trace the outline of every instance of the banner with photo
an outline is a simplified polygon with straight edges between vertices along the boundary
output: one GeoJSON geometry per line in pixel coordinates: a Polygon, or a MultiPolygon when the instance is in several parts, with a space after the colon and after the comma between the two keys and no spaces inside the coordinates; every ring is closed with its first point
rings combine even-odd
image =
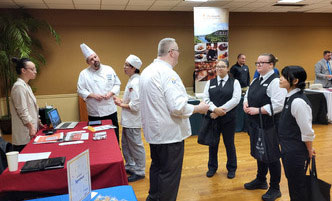
{"type": "Polygon", "coordinates": [[[216,77],[216,73],[215,66],[218,60],[224,59],[228,59],[228,38],[229,22],[228,24],[229,13],[227,9],[220,8],[214,7],[194,7],[194,35],[195,67],[194,78],[195,76],[195,93],[201,93],[203,92],[206,81],[212,79],[216,77]]]}

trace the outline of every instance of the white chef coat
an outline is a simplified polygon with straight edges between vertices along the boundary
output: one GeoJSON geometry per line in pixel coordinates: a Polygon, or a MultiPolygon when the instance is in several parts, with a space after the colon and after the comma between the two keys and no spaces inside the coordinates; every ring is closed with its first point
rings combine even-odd
{"type": "Polygon", "coordinates": [[[86,102],[88,114],[89,116],[100,117],[111,115],[117,111],[117,108],[114,102],[112,96],[109,100],[102,99],[104,100],[99,101],[93,98],[87,98],[90,93],[105,95],[109,92],[113,92],[113,93],[118,95],[120,91],[120,87],[121,83],[115,72],[111,67],[106,65],[100,64],[100,69],[96,70],[91,67],[89,67],[81,71],[78,81],[77,86],[77,92],[86,102]]]}
{"type": "Polygon", "coordinates": [[[123,97],[123,103],[128,104],[130,108],[131,109],[123,108],[122,107],[121,118],[121,125],[126,128],[141,128],[141,119],[140,110],[139,91],[139,87],[140,75],[138,74],[133,74],[129,79],[127,85],[126,85],[123,97]]]}
{"type": "Polygon", "coordinates": [[[194,105],[188,104],[188,97],[182,81],[171,65],[163,60],[155,59],[152,64],[145,68],[141,75],[139,91],[140,91],[140,100],[142,124],[145,138],[148,143],[153,144],[165,144],[179,142],[183,140],[191,135],[191,130],[189,118],[192,114],[194,109],[194,105]]]}

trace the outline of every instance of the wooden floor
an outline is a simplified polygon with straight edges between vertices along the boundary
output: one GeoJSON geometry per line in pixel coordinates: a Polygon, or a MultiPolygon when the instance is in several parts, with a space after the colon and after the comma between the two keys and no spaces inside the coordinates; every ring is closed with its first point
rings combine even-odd
{"type": "MultiPolygon", "coordinates": [[[[225,151],[222,141],[220,142],[219,157],[219,168],[215,176],[209,179],[205,175],[207,170],[208,154],[208,147],[197,144],[197,136],[190,136],[185,142],[185,149],[183,169],[179,192],[177,201],[261,201],[261,196],[266,190],[254,190],[250,191],[244,189],[243,184],[255,178],[256,172],[256,163],[249,153],[249,137],[246,132],[236,133],[235,140],[238,163],[238,167],[235,178],[231,180],[226,178],[227,171],[225,165],[226,158],[225,151]]],[[[317,155],[317,165],[318,177],[329,183],[332,183],[332,124],[327,125],[313,125],[316,136],[314,143],[317,155]]],[[[128,184],[134,188],[138,201],[145,201],[148,194],[149,186],[149,168],[151,163],[149,145],[144,141],[147,161],[146,166],[146,179],[128,184]]],[[[282,169],[281,188],[282,196],[278,201],[289,201],[287,182],[282,169]]],[[[4,135],[5,139],[9,140],[10,135],[4,135]]]]}
{"type": "MultiPolygon", "coordinates": [[[[245,132],[236,133],[235,140],[238,163],[238,168],[234,179],[227,179],[226,158],[225,149],[222,141],[220,142],[219,153],[219,168],[216,174],[211,178],[206,177],[208,157],[208,147],[197,144],[197,136],[190,136],[185,142],[185,146],[184,161],[181,181],[177,201],[261,201],[261,195],[265,193],[265,190],[245,190],[243,184],[255,178],[257,169],[255,160],[249,155],[249,136],[245,132]]],[[[332,124],[328,125],[313,125],[316,136],[314,143],[317,155],[317,165],[318,177],[329,183],[332,183],[332,124]]],[[[133,187],[137,197],[138,201],[145,201],[148,194],[149,186],[149,169],[151,161],[149,147],[145,141],[146,155],[147,159],[146,168],[146,179],[135,182],[129,184],[133,187]]],[[[281,187],[282,197],[278,201],[289,201],[287,182],[282,169],[281,187]]]]}

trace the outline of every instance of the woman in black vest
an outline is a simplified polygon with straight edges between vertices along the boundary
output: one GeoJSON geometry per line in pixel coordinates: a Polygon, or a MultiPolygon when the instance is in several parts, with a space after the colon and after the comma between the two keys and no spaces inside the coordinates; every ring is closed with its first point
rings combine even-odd
{"type": "Polygon", "coordinates": [[[280,153],[277,133],[277,129],[278,121],[283,105],[286,93],[286,90],[279,87],[279,78],[274,72],[273,68],[277,60],[272,54],[261,54],[258,58],[255,64],[258,72],[260,76],[252,81],[244,98],[243,108],[245,113],[248,114],[248,132],[250,136],[251,154],[257,161],[257,174],[255,179],[248,183],[244,184],[244,187],[249,190],[260,189],[267,189],[268,187],[266,180],[266,176],[268,171],[270,172],[270,189],[261,197],[265,201],[274,201],[276,198],[281,197],[280,186],[279,186],[281,174],[280,153]],[[259,110],[261,110],[264,132],[270,131],[269,135],[265,135],[265,141],[270,142],[265,144],[265,151],[267,152],[268,160],[264,161],[259,160],[256,149],[256,145],[258,140],[258,131],[260,123],[259,110]]]}
{"type": "Polygon", "coordinates": [[[279,124],[279,129],[278,129],[280,141],[282,159],[286,177],[288,181],[289,194],[292,201],[306,201],[305,171],[304,168],[306,160],[314,154],[315,154],[315,150],[313,149],[312,142],[315,136],[312,127],[312,112],[310,103],[306,96],[302,93],[305,86],[305,81],[307,76],[305,70],[299,66],[286,66],[281,73],[282,75],[280,79],[280,87],[286,89],[288,93],[286,97],[285,105],[280,117],[279,124]]]}
{"type": "Polygon", "coordinates": [[[220,137],[220,132],[222,135],[227,154],[227,162],[226,166],[228,171],[227,177],[231,179],[235,177],[235,172],[237,168],[237,164],[236,151],[234,143],[235,125],[235,117],[236,113],[235,109],[239,102],[241,98],[241,87],[238,80],[232,78],[228,76],[229,68],[229,63],[225,60],[220,60],[216,65],[217,77],[208,81],[205,87],[204,92],[204,101],[209,104],[209,113],[211,118],[217,121],[217,128],[218,136],[215,140],[214,146],[209,145],[209,153],[208,170],[206,174],[207,177],[212,177],[216,172],[218,168],[218,149],[220,137]]]}

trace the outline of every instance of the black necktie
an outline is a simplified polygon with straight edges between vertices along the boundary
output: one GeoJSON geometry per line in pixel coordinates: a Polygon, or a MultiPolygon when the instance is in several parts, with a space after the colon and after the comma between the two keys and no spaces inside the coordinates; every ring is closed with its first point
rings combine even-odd
{"type": "Polygon", "coordinates": [[[263,80],[263,77],[260,77],[259,80],[260,85],[263,80]]]}
{"type": "Polygon", "coordinates": [[[285,98],[284,107],[285,107],[289,99],[289,97],[287,97],[285,98]]]}
{"type": "Polygon", "coordinates": [[[222,88],[222,84],[223,80],[221,80],[223,79],[219,80],[219,82],[218,86],[220,86],[220,84],[222,88]]]}

